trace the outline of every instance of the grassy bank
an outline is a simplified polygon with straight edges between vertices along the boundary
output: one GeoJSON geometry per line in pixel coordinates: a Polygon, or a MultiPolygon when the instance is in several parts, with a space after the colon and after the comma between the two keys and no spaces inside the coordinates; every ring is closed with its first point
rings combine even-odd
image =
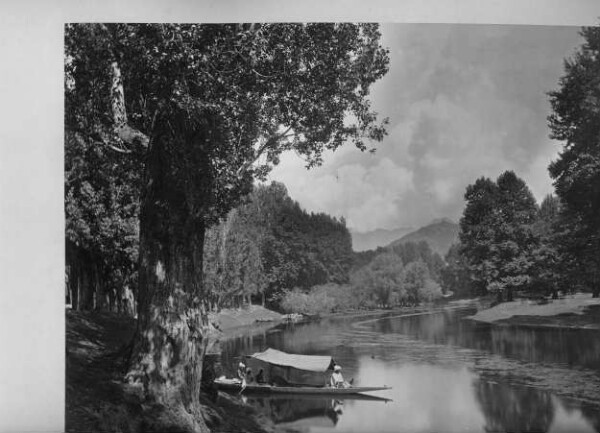
{"type": "Polygon", "coordinates": [[[482,310],[470,318],[477,321],[492,323],[515,325],[593,329],[600,329],[600,298],[593,298],[591,294],[582,294],[569,295],[561,299],[552,300],[542,303],[525,299],[502,303],[488,309],[482,310]]]}
{"type": "MultiPolygon", "coordinates": [[[[79,433],[88,432],[173,432],[186,431],[185,423],[159,405],[149,405],[141,401],[135,393],[129,391],[122,379],[125,371],[123,353],[135,330],[135,319],[106,313],[83,313],[68,310],[66,320],[66,431],[79,433]]],[[[202,398],[206,423],[214,433],[244,432],[276,432],[269,420],[265,419],[249,407],[243,405],[235,398],[220,392],[217,400],[213,401],[207,396],[202,398]]],[[[212,318],[220,322],[225,334],[260,320],[275,319],[281,316],[258,307],[244,313],[226,311],[223,317],[218,316],[212,318]]]]}
{"type": "Polygon", "coordinates": [[[239,309],[224,309],[218,313],[209,313],[209,319],[215,326],[226,334],[230,331],[236,328],[244,327],[260,323],[268,323],[279,322],[283,320],[284,316],[278,313],[260,306],[254,305],[250,305],[239,309]]]}

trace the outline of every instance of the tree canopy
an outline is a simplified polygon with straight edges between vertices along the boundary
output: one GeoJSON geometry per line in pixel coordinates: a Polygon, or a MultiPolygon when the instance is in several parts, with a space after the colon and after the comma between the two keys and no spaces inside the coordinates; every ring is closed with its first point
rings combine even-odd
{"type": "Polygon", "coordinates": [[[508,171],[501,174],[495,182],[486,178],[480,178],[474,184],[467,187],[465,198],[467,202],[460,224],[460,234],[461,252],[467,260],[474,281],[484,290],[494,290],[501,293],[506,289],[508,298],[512,298],[512,290],[529,285],[529,270],[532,266],[531,251],[536,241],[533,231],[533,224],[536,220],[537,208],[534,197],[524,181],[516,176],[514,172],[508,171]]]}
{"type": "Polygon", "coordinates": [[[309,214],[290,198],[284,185],[273,181],[270,185],[258,185],[241,205],[234,209],[222,223],[209,229],[205,246],[205,282],[218,300],[219,306],[236,305],[241,298],[261,297],[263,302],[268,301],[271,307],[278,307],[278,296],[285,289],[299,288],[305,290],[318,285],[347,282],[352,260],[351,236],[343,221],[325,214],[309,214]]]}
{"type": "MultiPolygon", "coordinates": [[[[218,217],[232,205],[234,196],[247,192],[250,179],[264,176],[283,150],[293,149],[306,158],[309,166],[320,163],[323,149],[335,149],[349,140],[363,150],[368,147],[364,139],[382,140],[386,119],[379,124],[367,98],[370,85],[386,73],[389,61],[387,51],[379,46],[380,35],[376,24],[327,24],[181,25],[177,24],[88,24],[66,26],[67,126],[85,137],[97,137],[97,143],[115,151],[132,152],[134,146],[126,146],[116,133],[111,97],[112,78],[111,67],[118,66],[122,80],[127,124],[115,125],[121,129],[129,127],[156,141],[159,135],[190,135],[171,148],[170,152],[184,152],[190,165],[205,162],[209,167],[196,182],[215,192],[205,196],[199,211],[208,218],[218,217]],[[192,146],[194,131],[209,128],[216,143],[192,146]]],[[[172,178],[190,181],[188,172],[181,166],[172,178]]]]}
{"type": "Polygon", "coordinates": [[[561,246],[564,261],[571,264],[564,269],[570,268],[575,282],[592,288],[596,297],[600,294],[600,199],[600,27],[586,27],[580,32],[584,39],[584,43],[573,57],[565,61],[565,73],[559,81],[559,89],[549,93],[552,111],[548,119],[552,137],[563,142],[563,149],[559,156],[549,167],[550,174],[553,179],[556,192],[562,203],[562,238],[561,246]]]}

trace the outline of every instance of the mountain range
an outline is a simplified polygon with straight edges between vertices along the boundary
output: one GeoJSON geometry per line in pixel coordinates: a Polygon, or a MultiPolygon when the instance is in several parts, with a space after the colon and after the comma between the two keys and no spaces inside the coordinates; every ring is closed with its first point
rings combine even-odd
{"type": "Polygon", "coordinates": [[[353,250],[357,252],[376,249],[378,247],[387,245],[395,240],[399,239],[408,234],[414,231],[414,227],[403,227],[389,230],[383,229],[377,229],[373,231],[365,232],[364,233],[351,231],[352,243],[353,250]]]}
{"type": "Polygon", "coordinates": [[[415,231],[407,234],[387,245],[392,246],[408,242],[413,242],[417,243],[423,241],[427,242],[432,250],[444,257],[452,244],[458,240],[459,225],[446,218],[435,220],[429,224],[415,231]]]}
{"type": "Polygon", "coordinates": [[[433,221],[429,224],[416,230],[405,228],[390,230],[379,229],[371,232],[361,233],[351,232],[354,251],[363,251],[379,247],[392,246],[408,242],[413,242],[417,243],[423,241],[427,242],[432,250],[444,257],[452,244],[458,240],[459,225],[446,218],[441,218],[433,221]]]}

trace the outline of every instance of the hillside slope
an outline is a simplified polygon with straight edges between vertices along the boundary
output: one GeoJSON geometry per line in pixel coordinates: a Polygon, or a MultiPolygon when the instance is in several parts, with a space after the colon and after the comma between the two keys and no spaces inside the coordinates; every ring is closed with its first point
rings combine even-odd
{"type": "Polygon", "coordinates": [[[413,242],[417,243],[423,241],[428,243],[432,250],[444,257],[452,244],[458,240],[459,225],[447,219],[436,220],[429,224],[413,232],[407,234],[387,245],[392,246],[409,242],[413,242]]]}
{"type": "Polygon", "coordinates": [[[382,247],[387,245],[395,239],[397,239],[413,231],[415,229],[411,227],[403,227],[389,230],[385,229],[378,229],[364,233],[360,232],[351,231],[352,243],[352,247],[354,251],[358,252],[376,249],[378,247],[382,247]]]}

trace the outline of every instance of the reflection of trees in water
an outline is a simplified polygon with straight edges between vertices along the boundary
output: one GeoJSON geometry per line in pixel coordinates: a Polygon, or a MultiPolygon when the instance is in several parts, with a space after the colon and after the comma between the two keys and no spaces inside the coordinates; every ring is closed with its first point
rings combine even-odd
{"type": "Polygon", "coordinates": [[[510,327],[493,327],[491,331],[491,342],[493,353],[499,353],[504,356],[526,360],[530,362],[546,362],[561,363],[571,365],[579,365],[598,370],[600,369],[598,362],[600,358],[600,339],[598,334],[584,330],[538,329],[510,327]]]}
{"type": "Polygon", "coordinates": [[[531,328],[508,326],[496,326],[459,319],[465,315],[466,311],[446,310],[435,314],[384,319],[373,323],[374,330],[384,333],[394,333],[406,335],[412,338],[440,344],[457,345],[501,355],[505,357],[532,362],[545,362],[566,364],[570,366],[577,365],[600,371],[600,334],[593,330],[573,329],[569,330],[554,328],[531,328]]]}
{"type": "Polygon", "coordinates": [[[220,363],[222,367],[223,374],[230,376],[234,376],[241,356],[248,355],[267,349],[267,335],[268,331],[264,330],[262,332],[243,334],[235,338],[227,339],[220,341],[219,345],[221,356],[220,363]]]}
{"type": "Polygon", "coordinates": [[[489,432],[507,431],[514,432],[542,432],[547,431],[552,422],[554,415],[554,408],[550,394],[527,388],[518,388],[482,381],[476,381],[475,385],[477,398],[486,419],[485,430],[489,432]]]}
{"type": "Polygon", "coordinates": [[[420,339],[436,343],[449,343],[448,338],[454,336],[453,328],[457,326],[460,322],[456,320],[454,311],[450,310],[446,310],[432,314],[426,314],[402,317],[392,317],[377,322],[373,322],[374,330],[385,334],[390,333],[395,333],[408,335],[414,338],[420,339]]]}
{"type": "MultiPolygon", "coordinates": [[[[586,419],[594,428],[598,432],[600,432],[600,409],[596,406],[592,406],[585,404],[583,405],[577,405],[577,407],[581,412],[586,419]]],[[[569,409],[567,406],[566,410],[568,411],[569,409]]]]}

